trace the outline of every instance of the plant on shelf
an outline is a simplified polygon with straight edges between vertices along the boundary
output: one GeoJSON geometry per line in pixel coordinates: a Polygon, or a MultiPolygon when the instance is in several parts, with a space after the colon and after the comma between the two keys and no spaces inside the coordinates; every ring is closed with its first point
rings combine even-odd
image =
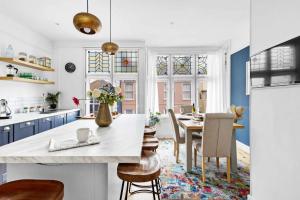
{"type": "Polygon", "coordinates": [[[46,100],[48,104],[49,104],[51,109],[56,109],[57,107],[59,95],[61,94],[61,92],[58,92],[54,93],[48,93],[45,100],[46,100]]]}
{"type": "Polygon", "coordinates": [[[90,98],[94,99],[99,102],[100,102],[99,110],[96,117],[96,123],[101,127],[109,126],[112,122],[112,120],[111,113],[109,109],[109,105],[113,105],[114,103],[122,101],[123,97],[120,87],[114,87],[111,83],[107,83],[102,87],[98,89],[95,89],[91,91],[88,91],[87,94],[90,98]]]}
{"type": "Polygon", "coordinates": [[[150,112],[149,126],[153,127],[154,126],[160,122],[160,118],[158,117],[162,114],[158,112],[152,113],[154,112],[150,112]]]}

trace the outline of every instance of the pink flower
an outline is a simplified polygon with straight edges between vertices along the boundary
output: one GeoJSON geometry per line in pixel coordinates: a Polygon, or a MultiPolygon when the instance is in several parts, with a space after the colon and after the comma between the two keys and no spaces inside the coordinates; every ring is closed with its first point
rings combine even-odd
{"type": "Polygon", "coordinates": [[[79,99],[75,97],[72,98],[74,104],[77,106],[79,105],[79,99]]]}

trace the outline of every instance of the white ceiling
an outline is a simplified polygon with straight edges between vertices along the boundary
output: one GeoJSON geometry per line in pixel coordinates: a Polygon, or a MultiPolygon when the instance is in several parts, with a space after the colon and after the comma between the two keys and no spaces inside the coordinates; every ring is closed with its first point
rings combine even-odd
{"type": "MultiPolygon", "coordinates": [[[[148,46],[186,46],[215,45],[234,38],[239,37],[243,34],[249,34],[250,13],[249,0],[112,0],[112,34],[113,40],[126,40],[145,41],[148,46]]],[[[1,0],[0,12],[28,26],[32,29],[42,34],[53,41],[74,40],[107,40],[109,36],[109,0],[89,0],[90,12],[96,15],[102,21],[103,27],[101,31],[94,36],[90,36],[82,34],[75,29],[72,23],[73,17],[77,12],[86,11],[86,0],[1,0]]]]}

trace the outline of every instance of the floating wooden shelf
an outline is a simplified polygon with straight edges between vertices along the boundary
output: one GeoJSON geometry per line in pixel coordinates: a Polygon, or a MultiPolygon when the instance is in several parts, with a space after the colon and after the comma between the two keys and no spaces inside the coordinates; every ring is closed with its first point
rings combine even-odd
{"type": "Polygon", "coordinates": [[[9,81],[25,82],[28,83],[43,84],[54,84],[54,81],[37,80],[23,78],[17,77],[0,77],[0,80],[9,81]]]}
{"type": "Polygon", "coordinates": [[[28,62],[24,61],[14,58],[0,57],[0,61],[5,62],[12,64],[14,64],[30,68],[43,71],[54,71],[54,69],[49,67],[42,66],[37,64],[35,64],[28,62]]]}

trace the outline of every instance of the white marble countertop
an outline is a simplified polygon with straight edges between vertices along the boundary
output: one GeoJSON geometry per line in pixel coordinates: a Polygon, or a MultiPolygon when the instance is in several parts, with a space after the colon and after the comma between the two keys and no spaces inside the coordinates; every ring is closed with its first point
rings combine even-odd
{"type": "Polygon", "coordinates": [[[145,115],[141,114],[122,114],[108,127],[102,128],[98,127],[93,120],[79,120],[41,133],[7,145],[0,147],[0,163],[96,163],[125,162],[136,163],[140,161],[143,138],[145,119],[145,115]],[[76,129],[85,127],[89,127],[96,134],[100,137],[100,144],[55,152],[48,152],[48,147],[51,137],[57,141],[76,138],[76,129]]]}
{"type": "Polygon", "coordinates": [[[67,113],[75,111],[77,111],[80,109],[62,109],[55,112],[46,114],[42,114],[38,112],[26,113],[24,113],[12,114],[12,118],[8,119],[1,119],[0,122],[0,126],[5,126],[13,124],[15,124],[28,121],[44,118],[45,118],[58,115],[67,113]]]}

